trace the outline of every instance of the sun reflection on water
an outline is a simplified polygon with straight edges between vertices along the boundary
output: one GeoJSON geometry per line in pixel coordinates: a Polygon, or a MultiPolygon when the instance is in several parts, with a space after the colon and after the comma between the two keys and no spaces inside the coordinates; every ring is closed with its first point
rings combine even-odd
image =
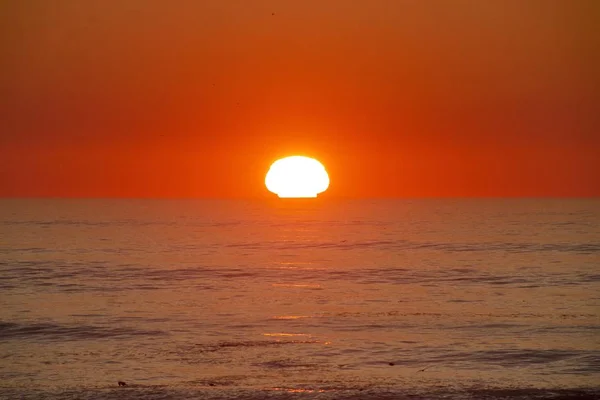
{"type": "Polygon", "coordinates": [[[285,287],[304,288],[321,288],[321,284],[303,284],[285,283],[276,283],[271,285],[274,287],[285,287]]]}
{"type": "Polygon", "coordinates": [[[276,337],[285,337],[304,336],[310,336],[309,334],[297,333],[263,333],[263,336],[276,337]]]}
{"type": "Polygon", "coordinates": [[[278,391],[290,393],[323,393],[327,391],[324,389],[315,389],[295,388],[291,388],[273,387],[266,390],[277,391],[278,391]]]}
{"type": "Polygon", "coordinates": [[[272,319],[281,320],[295,320],[305,318],[310,318],[310,316],[302,315],[285,315],[281,316],[276,316],[272,317],[272,319]]]}

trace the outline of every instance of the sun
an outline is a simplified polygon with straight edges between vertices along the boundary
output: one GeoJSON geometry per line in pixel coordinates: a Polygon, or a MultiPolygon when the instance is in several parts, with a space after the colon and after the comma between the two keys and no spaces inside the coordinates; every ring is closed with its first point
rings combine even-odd
{"type": "Polygon", "coordinates": [[[268,190],[276,194],[281,198],[315,198],[320,193],[324,192],[329,186],[329,177],[323,165],[315,159],[303,156],[291,156],[274,161],[265,177],[265,184],[268,190]]]}

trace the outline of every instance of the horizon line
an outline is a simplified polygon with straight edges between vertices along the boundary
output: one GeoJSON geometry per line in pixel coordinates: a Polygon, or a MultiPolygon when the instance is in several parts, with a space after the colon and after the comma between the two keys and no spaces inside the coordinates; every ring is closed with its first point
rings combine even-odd
{"type": "Polygon", "coordinates": [[[325,200],[410,200],[457,199],[550,199],[600,199],[600,195],[484,195],[460,196],[456,195],[422,196],[327,196],[312,198],[283,198],[267,196],[64,196],[59,195],[55,196],[0,196],[0,200],[240,200],[279,201],[283,202],[290,201],[304,201],[308,202],[312,201],[317,202],[325,200]]]}

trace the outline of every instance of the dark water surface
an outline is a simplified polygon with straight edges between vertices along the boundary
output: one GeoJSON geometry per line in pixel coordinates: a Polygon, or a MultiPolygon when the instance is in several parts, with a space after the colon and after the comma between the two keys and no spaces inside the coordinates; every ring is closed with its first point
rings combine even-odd
{"type": "Polygon", "coordinates": [[[267,398],[479,399],[532,398],[575,399],[600,398],[600,200],[484,200],[403,200],[283,202],[121,200],[0,200],[0,398],[118,399],[267,398]],[[118,379],[128,383],[128,387],[116,387],[118,379]]]}

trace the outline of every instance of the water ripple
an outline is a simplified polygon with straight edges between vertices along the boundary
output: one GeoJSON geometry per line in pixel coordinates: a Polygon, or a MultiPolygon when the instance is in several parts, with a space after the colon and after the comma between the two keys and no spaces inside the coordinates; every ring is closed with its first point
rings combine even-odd
{"type": "Polygon", "coordinates": [[[144,336],[151,336],[166,335],[164,331],[152,330],[136,329],[121,327],[92,326],[80,325],[71,325],[51,323],[35,323],[29,324],[25,323],[5,322],[0,322],[0,340],[15,340],[33,338],[39,340],[50,341],[89,340],[107,338],[124,338],[144,336]]]}

